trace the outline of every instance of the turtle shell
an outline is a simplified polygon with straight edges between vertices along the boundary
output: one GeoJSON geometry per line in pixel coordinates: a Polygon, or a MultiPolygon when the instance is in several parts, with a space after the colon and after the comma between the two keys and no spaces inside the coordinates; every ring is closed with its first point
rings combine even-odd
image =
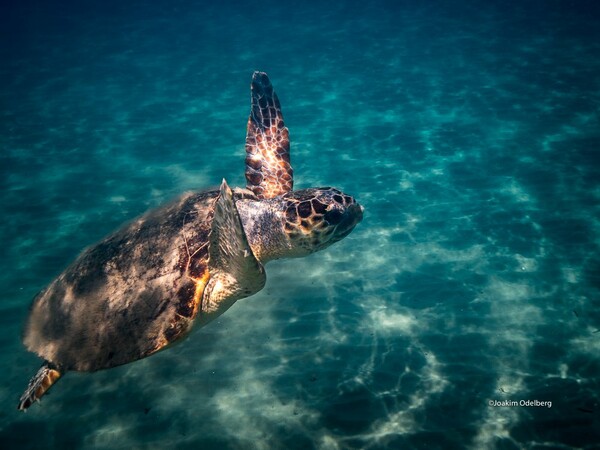
{"type": "Polygon", "coordinates": [[[185,194],[177,200],[167,205],[151,211],[127,224],[95,245],[85,250],[65,271],[34,299],[24,333],[24,343],[29,350],[66,370],[91,371],[117,366],[148,356],[187,334],[197,314],[204,289],[210,276],[208,268],[209,234],[218,190],[185,194]]]}

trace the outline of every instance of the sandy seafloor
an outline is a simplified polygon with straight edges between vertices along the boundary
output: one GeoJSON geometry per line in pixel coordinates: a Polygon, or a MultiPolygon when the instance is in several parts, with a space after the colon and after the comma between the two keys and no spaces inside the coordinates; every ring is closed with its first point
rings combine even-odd
{"type": "Polygon", "coordinates": [[[0,202],[1,220],[0,313],[0,448],[143,449],[533,449],[600,448],[600,7],[591,1],[461,2],[241,2],[22,2],[0,6],[0,202]],[[136,363],[93,374],[70,373],[25,414],[16,410],[17,399],[41,361],[22,347],[20,336],[31,299],[84,248],[131,218],[188,190],[217,186],[224,176],[231,185],[243,186],[245,124],[249,110],[249,82],[254,69],[268,72],[278,93],[291,137],[297,188],[332,184],[355,196],[365,207],[365,219],[347,239],[307,258],[269,263],[267,287],[172,349],[136,363]],[[551,401],[551,407],[492,407],[489,401],[551,401]]]}

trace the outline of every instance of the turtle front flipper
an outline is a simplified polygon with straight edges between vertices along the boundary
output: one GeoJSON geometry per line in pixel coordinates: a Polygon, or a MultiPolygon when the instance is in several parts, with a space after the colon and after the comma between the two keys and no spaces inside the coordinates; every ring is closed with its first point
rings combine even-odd
{"type": "Polygon", "coordinates": [[[246,170],[247,188],[252,191],[260,198],[272,198],[293,190],[293,172],[290,162],[290,146],[288,129],[285,127],[278,98],[266,73],[256,71],[253,75],[251,86],[251,111],[247,127],[246,148],[246,170]]]}
{"type": "Polygon", "coordinates": [[[62,375],[61,371],[54,365],[46,361],[30,381],[26,389],[20,398],[18,408],[20,410],[25,410],[32,404],[40,399],[48,390],[62,375]]]}
{"type": "Polygon", "coordinates": [[[237,300],[251,295],[262,289],[266,281],[265,271],[262,265],[255,257],[248,242],[231,190],[224,179],[220,188],[220,193],[215,205],[214,217],[209,238],[209,258],[208,263],[210,278],[204,291],[200,310],[205,320],[211,320],[225,311],[237,300]]]}

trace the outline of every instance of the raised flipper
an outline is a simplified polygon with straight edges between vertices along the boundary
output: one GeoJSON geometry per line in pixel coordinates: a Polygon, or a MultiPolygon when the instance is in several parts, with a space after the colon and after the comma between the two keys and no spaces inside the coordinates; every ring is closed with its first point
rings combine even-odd
{"type": "Polygon", "coordinates": [[[246,148],[246,170],[247,188],[251,190],[260,198],[272,198],[292,190],[293,186],[293,172],[290,162],[290,146],[288,129],[285,127],[278,98],[266,73],[262,72],[254,72],[251,87],[251,111],[247,127],[246,148]]]}
{"type": "Polygon", "coordinates": [[[208,264],[210,275],[210,279],[204,291],[201,307],[202,312],[209,320],[221,314],[233,304],[237,299],[251,295],[259,291],[264,286],[266,279],[264,268],[254,255],[249,245],[231,190],[224,179],[220,188],[220,193],[215,205],[215,210],[209,240],[209,259],[208,264]]]}
{"type": "Polygon", "coordinates": [[[26,389],[20,398],[18,409],[21,410],[25,410],[32,404],[40,399],[48,390],[62,375],[62,374],[58,367],[46,361],[30,381],[26,389]]]}

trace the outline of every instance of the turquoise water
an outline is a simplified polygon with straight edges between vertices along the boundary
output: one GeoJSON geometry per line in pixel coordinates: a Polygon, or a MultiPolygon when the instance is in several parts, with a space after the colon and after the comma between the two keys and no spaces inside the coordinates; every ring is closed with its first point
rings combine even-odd
{"type": "Polygon", "coordinates": [[[27,1],[1,7],[0,124],[1,292],[0,448],[399,449],[598,448],[600,441],[600,34],[598,6],[586,1],[478,2],[321,2],[179,2],[79,2],[71,4],[27,1]],[[365,218],[348,238],[307,258],[269,263],[267,287],[172,349],[136,363],[93,374],[69,373],[27,414],[16,410],[18,398],[41,362],[19,342],[30,300],[84,248],[135,216],[187,190],[217,186],[224,176],[231,186],[244,186],[244,143],[252,71],[266,70],[276,88],[291,137],[296,188],[333,185],[356,197],[365,208],[365,218]],[[536,400],[545,406],[518,406],[536,400]],[[517,406],[492,406],[503,400],[517,406]]]}

